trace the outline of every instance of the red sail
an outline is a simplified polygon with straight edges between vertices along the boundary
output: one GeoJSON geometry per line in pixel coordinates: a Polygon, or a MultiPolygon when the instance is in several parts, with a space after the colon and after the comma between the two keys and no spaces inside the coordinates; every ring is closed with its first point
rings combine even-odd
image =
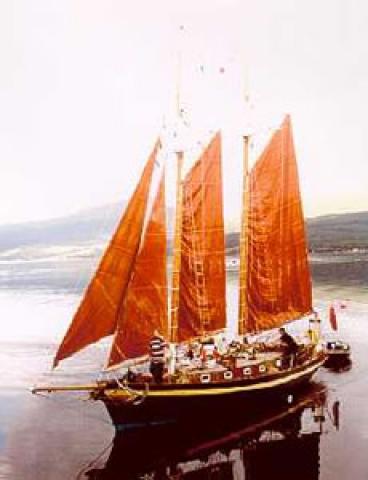
{"type": "Polygon", "coordinates": [[[276,131],[268,145],[250,173],[249,184],[248,235],[247,297],[248,301],[248,317],[240,320],[241,331],[255,332],[276,327],[310,312],[312,307],[311,284],[304,222],[290,118],[286,117],[280,129],[276,131]]]}
{"type": "Polygon", "coordinates": [[[147,227],[141,249],[137,257],[134,267],[131,280],[127,290],[127,295],[119,316],[117,329],[109,360],[109,366],[117,364],[128,358],[134,358],[148,353],[149,341],[156,329],[166,338],[168,333],[167,278],[166,268],[167,246],[165,201],[165,179],[163,173],[147,227]]]}
{"type": "Polygon", "coordinates": [[[54,362],[54,367],[63,359],[106,336],[114,333],[117,325],[117,315],[125,295],[126,288],[131,275],[132,268],[140,243],[154,164],[160,144],[158,140],[146,165],[140,180],[110,243],[91,282],[57,353],[54,362]]]}
{"type": "Polygon", "coordinates": [[[226,323],[225,278],[225,253],[222,188],[221,153],[221,137],[219,132],[185,178],[183,186],[182,234],[181,251],[181,266],[179,286],[178,340],[181,341],[198,336],[224,328],[226,323]]]}

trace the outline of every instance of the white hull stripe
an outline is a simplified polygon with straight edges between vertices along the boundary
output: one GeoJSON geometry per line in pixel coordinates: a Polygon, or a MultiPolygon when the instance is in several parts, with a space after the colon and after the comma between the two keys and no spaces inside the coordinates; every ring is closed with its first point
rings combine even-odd
{"type": "MultiPolygon", "coordinates": [[[[322,366],[325,360],[325,359],[313,365],[302,371],[273,380],[260,383],[255,383],[250,385],[231,387],[226,387],[207,389],[194,389],[172,390],[164,390],[148,391],[146,396],[154,397],[199,396],[204,396],[219,395],[258,390],[267,389],[283,385],[288,383],[291,381],[296,380],[312,373],[322,366]]],[[[120,397],[129,397],[132,395],[128,391],[121,389],[116,389],[112,390],[105,390],[104,395],[109,398],[114,399],[120,397]]],[[[142,396],[146,394],[142,392],[142,396]]]]}

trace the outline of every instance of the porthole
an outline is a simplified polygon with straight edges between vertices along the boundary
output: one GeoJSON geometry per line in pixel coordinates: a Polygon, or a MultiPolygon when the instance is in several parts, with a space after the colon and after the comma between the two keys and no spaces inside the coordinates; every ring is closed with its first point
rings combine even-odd
{"type": "Polygon", "coordinates": [[[202,383],[209,383],[211,379],[211,376],[208,374],[202,374],[200,377],[201,384],[202,383]]]}
{"type": "Polygon", "coordinates": [[[265,373],[267,369],[266,370],[266,366],[262,364],[262,365],[259,366],[259,372],[261,373],[265,373]]]}
{"type": "Polygon", "coordinates": [[[224,379],[227,380],[231,380],[233,377],[233,372],[231,371],[226,371],[224,374],[224,379]]]}

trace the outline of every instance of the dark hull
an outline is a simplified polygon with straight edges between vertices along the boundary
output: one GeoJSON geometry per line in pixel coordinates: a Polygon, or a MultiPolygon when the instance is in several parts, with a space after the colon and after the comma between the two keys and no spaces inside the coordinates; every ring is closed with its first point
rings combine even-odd
{"type": "MultiPolygon", "coordinates": [[[[225,383],[172,385],[151,386],[148,393],[134,399],[124,396],[122,391],[114,390],[105,390],[99,397],[105,404],[115,426],[119,429],[128,428],[141,425],[169,423],[180,421],[219,417],[219,413],[231,411],[240,413],[250,408],[259,407],[272,404],[285,403],[290,395],[296,393],[298,389],[307,383],[322,364],[324,359],[317,358],[307,364],[272,375],[251,379],[234,381],[225,383]]],[[[137,385],[137,390],[144,387],[137,385]]]]}
{"type": "Polygon", "coordinates": [[[305,425],[303,421],[304,414],[318,406],[323,406],[326,400],[325,387],[317,384],[310,384],[296,394],[292,405],[286,404],[281,408],[271,404],[262,411],[247,411],[237,412],[233,409],[226,412],[223,409],[207,423],[196,417],[190,422],[149,426],[116,432],[111,453],[103,469],[95,472],[94,478],[107,480],[147,478],[230,479],[239,478],[239,475],[233,476],[234,469],[238,473],[245,468],[249,479],[257,480],[274,478],[307,480],[318,479],[319,463],[319,442],[320,432],[316,433],[314,423],[310,423],[311,417],[307,415],[305,425]],[[279,433],[275,437],[268,435],[270,431],[279,433]],[[181,468],[184,464],[188,468],[185,474],[181,468]],[[235,449],[239,452],[239,456],[233,456],[235,449]],[[202,464],[199,470],[198,459],[202,464]],[[236,457],[239,461],[234,465],[236,457]]]}
{"type": "Polygon", "coordinates": [[[341,371],[345,371],[350,369],[352,365],[352,362],[350,357],[350,353],[340,353],[336,354],[328,355],[325,361],[324,366],[330,370],[338,372],[341,371]]]}
{"type": "Polygon", "coordinates": [[[103,468],[91,470],[86,473],[91,480],[135,480],[144,478],[193,480],[236,479],[245,477],[244,470],[248,480],[267,480],[271,479],[294,480],[319,480],[319,442],[323,420],[315,416],[316,407],[323,409],[326,402],[327,394],[325,386],[312,382],[295,395],[293,403],[281,406],[271,405],[261,411],[247,410],[238,413],[234,409],[227,411],[222,410],[207,423],[196,417],[190,422],[149,426],[116,432],[111,452],[103,468]]]}

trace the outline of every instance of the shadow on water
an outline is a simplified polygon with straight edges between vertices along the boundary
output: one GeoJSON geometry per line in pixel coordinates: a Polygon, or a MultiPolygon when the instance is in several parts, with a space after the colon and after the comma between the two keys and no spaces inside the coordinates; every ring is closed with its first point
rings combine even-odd
{"type": "Polygon", "coordinates": [[[277,408],[255,408],[245,414],[221,414],[210,422],[194,418],[191,423],[153,425],[144,427],[120,429],[115,435],[109,457],[103,467],[97,468],[98,458],[94,466],[80,473],[79,478],[95,480],[136,479],[167,479],[204,480],[237,479],[258,480],[270,478],[288,480],[313,480],[319,478],[320,464],[320,439],[326,420],[330,420],[334,428],[339,429],[339,403],[335,402],[331,412],[327,412],[327,396],[325,386],[318,384],[311,384],[289,402],[277,408]]]}

